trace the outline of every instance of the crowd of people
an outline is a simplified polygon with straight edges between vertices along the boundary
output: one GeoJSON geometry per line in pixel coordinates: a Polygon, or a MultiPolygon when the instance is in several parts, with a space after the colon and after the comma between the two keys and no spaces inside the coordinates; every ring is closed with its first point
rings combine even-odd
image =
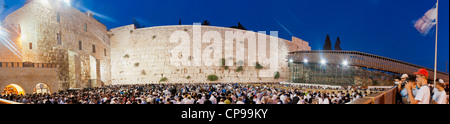
{"type": "Polygon", "coordinates": [[[337,88],[317,86],[308,86],[274,83],[234,84],[228,83],[208,84],[153,84],[131,85],[114,85],[97,88],[93,88],[55,93],[51,94],[8,95],[0,96],[0,98],[26,104],[343,104],[351,102],[356,99],[364,97],[372,93],[387,90],[382,88],[374,89],[363,89],[354,87],[344,88],[337,88]]]}
{"type": "Polygon", "coordinates": [[[449,85],[445,84],[444,80],[440,79],[439,79],[435,81],[436,83],[431,85],[432,82],[429,83],[429,74],[427,70],[425,69],[420,69],[419,71],[415,73],[416,78],[415,79],[411,79],[410,80],[409,75],[405,74],[402,75],[402,77],[395,80],[395,84],[396,84],[398,89],[397,98],[397,104],[449,104],[449,98],[448,94],[449,90],[449,85]]]}
{"type": "MultiPolygon", "coordinates": [[[[113,85],[96,88],[90,88],[78,90],[65,91],[51,94],[1,95],[0,98],[16,102],[27,104],[345,104],[353,101],[359,98],[363,98],[373,93],[386,91],[392,88],[373,88],[352,86],[348,87],[313,85],[272,83],[198,83],[196,84],[150,84],[128,85],[113,85]]],[[[442,79],[438,80],[435,86],[428,83],[428,72],[424,69],[420,69],[416,74],[416,79],[409,79],[409,75],[405,74],[400,78],[395,80],[398,89],[397,100],[397,104],[448,104],[448,83],[446,86],[442,79]]]]}

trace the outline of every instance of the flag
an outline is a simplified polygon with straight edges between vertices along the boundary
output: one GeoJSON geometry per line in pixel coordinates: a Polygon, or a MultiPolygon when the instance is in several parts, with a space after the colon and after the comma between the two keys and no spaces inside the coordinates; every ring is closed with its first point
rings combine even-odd
{"type": "Polygon", "coordinates": [[[415,22],[414,26],[421,34],[426,35],[427,35],[432,28],[436,25],[437,17],[437,6],[434,6],[434,7],[426,12],[424,16],[419,19],[415,22]]]}

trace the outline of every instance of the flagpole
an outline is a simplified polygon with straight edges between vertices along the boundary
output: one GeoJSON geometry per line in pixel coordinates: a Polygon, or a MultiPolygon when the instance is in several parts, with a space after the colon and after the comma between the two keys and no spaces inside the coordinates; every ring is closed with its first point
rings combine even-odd
{"type": "Polygon", "coordinates": [[[437,56],[438,50],[437,52],[438,46],[438,18],[439,4],[439,0],[437,0],[436,9],[436,35],[435,42],[436,40],[435,47],[435,60],[434,75],[434,86],[436,86],[437,70],[437,56]]]}

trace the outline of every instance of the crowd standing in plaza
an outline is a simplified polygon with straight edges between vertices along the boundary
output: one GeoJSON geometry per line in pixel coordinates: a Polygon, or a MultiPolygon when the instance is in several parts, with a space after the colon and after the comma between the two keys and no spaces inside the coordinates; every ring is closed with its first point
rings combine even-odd
{"type": "MultiPolygon", "coordinates": [[[[27,104],[345,104],[353,101],[359,98],[363,98],[373,93],[389,90],[391,88],[377,88],[347,87],[335,87],[316,85],[288,84],[275,83],[198,83],[194,84],[150,84],[128,85],[114,85],[97,88],[90,88],[78,90],[65,91],[51,94],[1,95],[0,98],[16,102],[27,104]]],[[[429,85],[428,80],[429,73],[425,69],[421,69],[416,73],[416,79],[410,80],[408,75],[404,74],[401,78],[395,80],[398,90],[397,104],[448,104],[448,87],[441,78],[435,85],[429,85]]]]}
{"type": "Polygon", "coordinates": [[[0,98],[26,104],[343,104],[351,102],[356,99],[364,97],[372,93],[387,90],[382,88],[367,89],[351,88],[336,88],[317,86],[305,86],[275,83],[233,84],[228,83],[208,84],[155,84],[133,85],[114,85],[98,88],[94,88],[48,94],[11,95],[6,95],[0,96],[0,98]]]}

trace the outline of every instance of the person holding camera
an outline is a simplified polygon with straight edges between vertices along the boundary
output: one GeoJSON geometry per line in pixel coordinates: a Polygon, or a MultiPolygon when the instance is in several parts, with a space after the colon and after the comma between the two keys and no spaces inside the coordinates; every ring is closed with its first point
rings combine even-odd
{"type": "Polygon", "coordinates": [[[427,70],[425,69],[420,69],[419,71],[415,73],[416,75],[416,77],[417,85],[421,87],[420,88],[415,97],[414,97],[412,93],[412,89],[415,88],[411,85],[406,85],[406,89],[408,90],[408,96],[411,104],[429,104],[430,102],[431,92],[430,94],[430,89],[428,86],[428,78],[429,74],[427,70]]]}
{"type": "Polygon", "coordinates": [[[408,102],[408,90],[404,87],[408,84],[410,83],[407,81],[409,77],[407,74],[403,74],[401,78],[400,79],[402,80],[395,81],[398,82],[398,89],[401,96],[401,100],[402,104],[407,104],[408,102]]]}

